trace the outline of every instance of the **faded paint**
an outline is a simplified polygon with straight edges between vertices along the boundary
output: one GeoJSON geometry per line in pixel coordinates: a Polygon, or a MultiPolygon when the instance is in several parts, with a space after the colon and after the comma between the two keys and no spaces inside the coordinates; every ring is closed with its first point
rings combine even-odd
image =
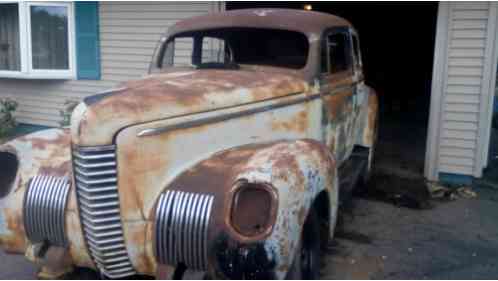
{"type": "Polygon", "coordinates": [[[199,16],[181,21],[169,28],[169,34],[172,35],[193,30],[209,29],[229,27],[239,27],[270,28],[297,31],[310,35],[322,33],[324,29],[336,26],[352,26],[347,20],[330,14],[317,12],[292,9],[282,9],[272,8],[270,9],[248,9],[228,11],[219,13],[199,16]]]}

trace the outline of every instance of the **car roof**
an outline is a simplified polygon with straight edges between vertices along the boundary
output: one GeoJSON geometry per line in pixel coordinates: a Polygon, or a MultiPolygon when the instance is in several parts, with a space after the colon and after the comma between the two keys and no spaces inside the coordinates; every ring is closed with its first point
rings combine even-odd
{"type": "Polygon", "coordinates": [[[264,9],[247,9],[233,10],[199,16],[179,21],[168,30],[169,35],[172,35],[185,32],[197,30],[206,30],[218,28],[241,28],[245,27],[256,28],[279,29],[301,32],[311,37],[311,35],[320,35],[326,29],[334,27],[350,27],[351,25],[347,20],[330,14],[312,11],[289,9],[266,8],[264,9]]]}

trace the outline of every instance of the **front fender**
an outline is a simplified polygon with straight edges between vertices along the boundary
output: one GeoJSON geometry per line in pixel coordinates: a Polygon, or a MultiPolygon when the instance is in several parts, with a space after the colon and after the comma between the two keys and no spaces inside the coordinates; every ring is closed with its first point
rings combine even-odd
{"type": "MultiPolygon", "coordinates": [[[[263,144],[248,145],[220,152],[190,168],[171,183],[166,189],[194,193],[209,194],[214,196],[208,239],[209,269],[212,275],[235,279],[252,278],[264,279],[273,278],[284,278],[291,265],[305,219],[314,200],[320,192],[325,191],[331,194],[337,191],[335,186],[336,168],[335,160],[326,147],[317,141],[305,139],[293,141],[281,141],[263,144]],[[229,224],[231,195],[235,183],[242,180],[252,183],[270,184],[276,191],[278,199],[276,220],[271,231],[266,238],[255,241],[235,234],[229,224]]],[[[254,208],[258,208],[258,203],[254,202],[254,208]]]]}
{"type": "MultiPolygon", "coordinates": [[[[72,179],[71,158],[71,144],[69,131],[65,129],[50,129],[40,131],[20,137],[0,146],[0,152],[9,153],[15,155],[19,164],[15,180],[7,195],[0,199],[0,246],[8,253],[26,254],[33,262],[35,257],[27,253],[31,243],[27,237],[23,216],[23,207],[25,195],[31,180],[38,175],[42,175],[60,178],[65,177],[72,179]]],[[[69,243],[69,249],[74,262],[80,265],[92,267],[92,262],[86,253],[86,249],[81,231],[74,190],[71,187],[68,197],[66,208],[64,212],[64,225],[69,243]]]]}

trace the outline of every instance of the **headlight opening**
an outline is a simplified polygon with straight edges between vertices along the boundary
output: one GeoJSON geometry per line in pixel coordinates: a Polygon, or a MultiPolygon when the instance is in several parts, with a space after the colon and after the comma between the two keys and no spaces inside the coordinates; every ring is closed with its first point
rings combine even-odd
{"type": "Polygon", "coordinates": [[[19,165],[19,162],[16,155],[12,153],[8,152],[0,152],[0,199],[6,197],[11,191],[13,187],[16,178],[19,165]]]}
{"type": "Polygon", "coordinates": [[[250,183],[242,181],[237,183],[234,189],[232,197],[230,217],[230,224],[235,231],[243,237],[255,239],[261,238],[271,233],[273,225],[276,219],[277,207],[277,194],[271,185],[258,183],[250,183]]]}

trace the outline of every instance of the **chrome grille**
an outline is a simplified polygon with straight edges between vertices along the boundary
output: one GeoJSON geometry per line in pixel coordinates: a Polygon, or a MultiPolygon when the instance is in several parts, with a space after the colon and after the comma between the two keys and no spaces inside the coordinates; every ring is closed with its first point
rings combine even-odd
{"type": "Polygon", "coordinates": [[[211,211],[213,203],[213,196],[201,194],[168,190],[161,194],[159,199],[156,211],[155,228],[155,252],[158,262],[163,264],[176,265],[182,261],[188,267],[197,270],[207,270],[207,234],[211,211]]]}
{"type": "Polygon", "coordinates": [[[129,258],[125,244],[121,220],[117,182],[117,168],[115,146],[103,146],[99,147],[73,147],[73,165],[80,215],[87,246],[94,261],[101,272],[106,276],[112,278],[120,278],[136,274],[129,258]]]}
{"type": "Polygon", "coordinates": [[[70,187],[70,183],[67,177],[55,177],[44,175],[37,175],[31,180],[24,198],[24,207],[23,214],[24,226],[28,239],[33,243],[39,243],[44,241],[48,241],[54,245],[63,247],[67,245],[67,240],[65,234],[65,210],[70,187]]]}

